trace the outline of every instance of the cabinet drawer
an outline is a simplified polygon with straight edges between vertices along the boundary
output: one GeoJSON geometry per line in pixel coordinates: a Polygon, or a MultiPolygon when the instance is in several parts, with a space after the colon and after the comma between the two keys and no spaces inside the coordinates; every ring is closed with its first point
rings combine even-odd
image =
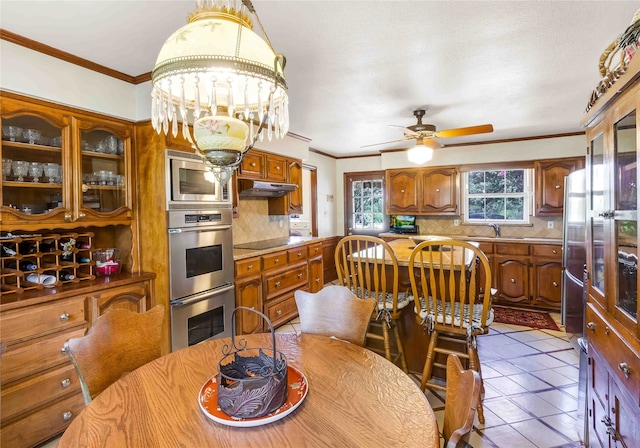
{"type": "Polygon", "coordinates": [[[620,337],[599,314],[595,312],[590,304],[587,307],[586,316],[587,328],[586,333],[590,344],[594,345],[607,362],[611,370],[618,378],[621,384],[625,386],[636,400],[640,397],[640,359],[625,343],[620,337]],[[623,369],[625,364],[629,370],[629,377],[625,376],[623,369]]]}
{"type": "Polygon", "coordinates": [[[323,251],[323,246],[322,242],[317,243],[311,244],[307,246],[308,252],[308,258],[314,258],[314,257],[322,255],[323,251]]]}
{"type": "Polygon", "coordinates": [[[492,254],[494,250],[493,243],[481,242],[479,244],[480,251],[481,250],[488,256],[492,254]]]}
{"type": "Polygon", "coordinates": [[[83,410],[85,406],[82,394],[78,393],[69,396],[60,401],[27,416],[8,425],[2,427],[0,447],[25,447],[32,446],[45,441],[54,435],[62,433],[76,416],[83,410]]]}
{"type": "Polygon", "coordinates": [[[268,180],[285,182],[287,177],[286,167],[287,169],[286,158],[272,155],[266,155],[266,176],[268,180]]]}
{"type": "Polygon", "coordinates": [[[283,293],[296,288],[307,286],[308,278],[308,271],[306,262],[287,267],[287,269],[272,273],[264,276],[264,287],[265,299],[268,300],[274,298],[283,293]]]}
{"type": "Polygon", "coordinates": [[[243,158],[239,171],[239,175],[242,177],[251,178],[262,178],[263,174],[264,156],[258,153],[251,152],[246,154],[243,158]]]}
{"type": "Polygon", "coordinates": [[[242,277],[248,275],[254,274],[260,272],[260,258],[252,258],[241,260],[235,262],[236,277],[242,277]]]}
{"type": "Polygon", "coordinates": [[[81,327],[76,329],[58,333],[45,337],[34,339],[24,343],[8,346],[5,352],[2,356],[1,370],[1,383],[4,385],[9,382],[25,377],[37,372],[46,370],[57,365],[64,364],[69,361],[68,357],[62,350],[66,341],[71,338],[82,337],[85,333],[85,328],[81,327]]]}
{"type": "Polygon", "coordinates": [[[78,297],[8,311],[0,315],[0,328],[2,328],[2,341],[8,344],[19,341],[39,336],[43,334],[50,333],[66,328],[86,323],[85,319],[84,300],[78,297]]]}
{"type": "Polygon", "coordinates": [[[293,263],[307,259],[307,249],[305,246],[301,246],[296,248],[290,249],[287,251],[288,255],[288,261],[289,263],[293,263]]]}
{"type": "Polygon", "coordinates": [[[287,264],[287,253],[283,251],[282,252],[278,252],[262,256],[262,262],[263,270],[267,270],[282,267],[287,264]]]}
{"type": "Polygon", "coordinates": [[[559,245],[533,245],[533,253],[535,256],[562,259],[562,247],[559,245]]]}
{"type": "Polygon", "coordinates": [[[510,244],[504,243],[495,243],[494,248],[496,254],[513,255],[529,255],[529,244],[508,243],[510,244]]]}
{"type": "Polygon", "coordinates": [[[275,327],[289,320],[297,315],[298,313],[293,293],[289,293],[284,299],[268,305],[266,307],[265,313],[271,321],[273,326],[275,327]]]}
{"type": "Polygon", "coordinates": [[[2,387],[1,402],[1,419],[4,421],[31,409],[35,408],[47,402],[55,400],[59,397],[74,391],[80,394],[80,384],[74,366],[69,362],[69,363],[58,368],[31,377],[23,381],[15,383],[7,387],[2,387]]]}

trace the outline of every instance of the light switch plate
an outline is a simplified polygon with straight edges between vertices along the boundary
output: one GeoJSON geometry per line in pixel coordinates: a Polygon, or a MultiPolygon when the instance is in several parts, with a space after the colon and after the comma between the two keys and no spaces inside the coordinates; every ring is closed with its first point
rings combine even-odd
{"type": "Polygon", "coordinates": [[[554,221],[548,221],[547,224],[547,228],[550,229],[554,229],[554,221]]]}

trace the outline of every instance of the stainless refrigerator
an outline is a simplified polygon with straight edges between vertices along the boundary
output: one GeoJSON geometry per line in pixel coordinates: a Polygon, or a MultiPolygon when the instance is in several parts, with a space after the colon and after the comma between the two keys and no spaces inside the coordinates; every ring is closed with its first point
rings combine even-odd
{"type": "Polygon", "coordinates": [[[565,179],[565,195],[563,225],[563,255],[562,310],[562,321],[566,328],[566,332],[581,336],[584,332],[584,314],[585,306],[584,275],[586,259],[586,199],[585,170],[583,169],[570,173],[565,179]]]}

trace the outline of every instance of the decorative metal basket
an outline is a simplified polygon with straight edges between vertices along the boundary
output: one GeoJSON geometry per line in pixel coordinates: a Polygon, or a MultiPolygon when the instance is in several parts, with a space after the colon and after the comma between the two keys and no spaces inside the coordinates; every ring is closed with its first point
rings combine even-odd
{"type": "Polygon", "coordinates": [[[223,412],[235,418],[252,418],[261,417],[276,411],[285,403],[288,393],[287,361],[285,355],[276,350],[276,341],[274,329],[269,319],[263,314],[255,310],[245,307],[237,307],[232,314],[232,331],[231,346],[225,345],[222,350],[224,356],[218,365],[218,405],[223,412]],[[271,332],[273,344],[272,348],[248,348],[246,339],[235,339],[235,314],[239,309],[259,314],[267,323],[271,332]]]}

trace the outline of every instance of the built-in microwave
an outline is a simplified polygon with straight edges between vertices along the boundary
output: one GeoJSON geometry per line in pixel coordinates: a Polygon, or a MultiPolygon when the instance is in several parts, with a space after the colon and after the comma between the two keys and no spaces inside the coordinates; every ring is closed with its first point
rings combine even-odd
{"type": "Polygon", "coordinates": [[[207,169],[201,158],[197,155],[178,151],[166,150],[167,186],[167,210],[182,209],[208,209],[207,204],[216,208],[228,208],[232,206],[232,200],[230,182],[221,184],[215,177],[211,171],[207,169]]]}

